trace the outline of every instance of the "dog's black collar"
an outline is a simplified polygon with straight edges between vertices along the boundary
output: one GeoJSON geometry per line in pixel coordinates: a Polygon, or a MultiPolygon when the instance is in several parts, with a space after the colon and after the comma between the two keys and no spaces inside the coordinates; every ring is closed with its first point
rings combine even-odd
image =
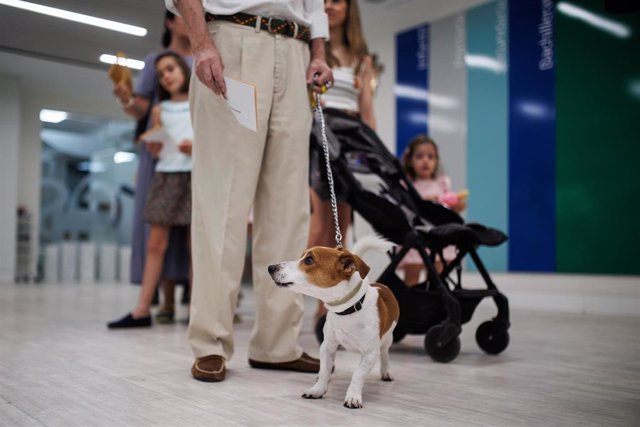
{"type": "Polygon", "coordinates": [[[356,303],[345,310],[341,312],[335,313],[338,315],[347,315],[361,310],[362,308],[363,302],[365,298],[366,294],[367,293],[365,293],[360,300],[356,302],[356,303]]]}

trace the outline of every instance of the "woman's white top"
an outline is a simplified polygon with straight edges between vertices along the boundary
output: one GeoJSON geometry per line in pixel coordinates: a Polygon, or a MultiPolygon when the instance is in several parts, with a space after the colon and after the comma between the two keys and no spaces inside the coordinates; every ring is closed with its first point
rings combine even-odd
{"type": "Polygon", "coordinates": [[[353,67],[335,67],[332,69],[334,78],[334,84],[322,97],[324,107],[344,110],[359,113],[359,92],[355,84],[355,75],[353,67]]]}
{"type": "Polygon", "coordinates": [[[172,140],[163,144],[156,167],[156,171],[168,173],[175,172],[190,172],[192,168],[192,161],[191,157],[179,151],[178,146],[183,140],[187,139],[193,141],[193,128],[192,130],[188,101],[182,101],[176,102],[167,100],[160,103],[160,120],[163,127],[172,140]]]}

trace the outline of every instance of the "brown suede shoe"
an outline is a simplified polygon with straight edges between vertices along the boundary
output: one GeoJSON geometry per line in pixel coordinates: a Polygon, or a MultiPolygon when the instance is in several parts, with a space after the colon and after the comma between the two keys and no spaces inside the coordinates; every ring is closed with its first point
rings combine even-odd
{"type": "Polygon", "coordinates": [[[252,368],[263,369],[284,370],[308,373],[318,373],[320,365],[319,359],[314,358],[305,353],[303,353],[300,358],[293,361],[287,362],[276,363],[262,362],[249,359],[249,363],[252,368]]]}
{"type": "Polygon", "coordinates": [[[198,358],[194,363],[191,370],[192,375],[196,380],[208,382],[216,382],[223,381],[226,373],[225,360],[222,356],[216,355],[210,355],[204,357],[198,358]]]}

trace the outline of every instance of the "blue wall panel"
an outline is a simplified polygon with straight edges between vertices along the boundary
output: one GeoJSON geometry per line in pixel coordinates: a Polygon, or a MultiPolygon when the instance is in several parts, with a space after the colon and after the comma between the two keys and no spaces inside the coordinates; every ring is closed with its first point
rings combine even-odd
{"type": "Polygon", "coordinates": [[[553,30],[554,6],[552,0],[521,1],[511,0],[509,4],[509,204],[509,271],[543,271],[552,272],[556,270],[555,189],[555,108],[554,43],[553,30]]]}
{"type": "Polygon", "coordinates": [[[427,122],[428,107],[426,94],[428,89],[429,34],[429,25],[422,25],[400,33],[396,34],[396,85],[395,89],[396,97],[396,152],[400,157],[408,143],[415,135],[428,133],[427,122]]]}

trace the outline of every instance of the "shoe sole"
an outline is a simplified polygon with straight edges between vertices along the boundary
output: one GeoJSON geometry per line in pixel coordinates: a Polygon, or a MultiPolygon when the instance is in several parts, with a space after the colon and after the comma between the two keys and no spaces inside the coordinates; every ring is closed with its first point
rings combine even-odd
{"type": "Polygon", "coordinates": [[[153,322],[148,324],[135,324],[121,325],[117,325],[111,326],[107,325],[107,328],[111,330],[126,329],[146,328],[150,328],[153,326],[153,322]]]}
{"type": "Polygon", "coordinates": [[[224,380],[224,376],[221,378],[215,378],[203,377],[199,377],[195,375],[192,373],[193,378],[198,381],[205,382],[220,382],[224,380]]]}
{"type": "Polygon", "coordinates": [[[256,369],[277,370],[288,371],[304,373],[319,373],[319,365],[317,370],[311,370],[302,368],[298,368],[290,366],[284,366],[277,364],[255,361],[250,359],[249,363],[251,367],[256,369]]]}
{"type": "Polygon", "coordinates": [[[194,379],[204,382],[220,382],[225,379],[226,371],[226,367],[219,373],[214,373],[204,372],[197,369],[194,365],[191,370],[191,373],[194,379]]]}

